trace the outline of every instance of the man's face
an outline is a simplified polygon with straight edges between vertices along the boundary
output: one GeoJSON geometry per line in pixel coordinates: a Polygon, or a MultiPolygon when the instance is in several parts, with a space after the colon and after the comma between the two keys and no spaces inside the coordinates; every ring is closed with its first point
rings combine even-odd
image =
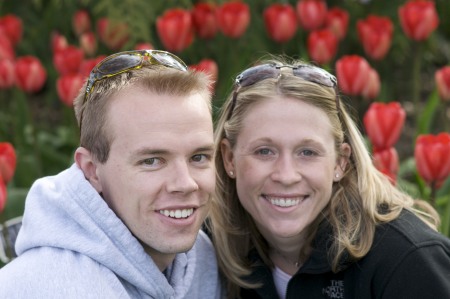
{"type": "Polygon", "coordinates": [[[154,259],[163,258],[189,250],[192,246],[208,210],[210,198],[215,186],[213,155],[213,125],[208,105],[204,97],[198,94],[182,96],[158,95],[136,86],[117,94],[111,101],[107,116],[106,127],[113,137],[108,160],[103,164],[97,164],[96,173],[98,180],[97,191],[101,192],[106,202],[142,244],[147,252],[154,259]]]}

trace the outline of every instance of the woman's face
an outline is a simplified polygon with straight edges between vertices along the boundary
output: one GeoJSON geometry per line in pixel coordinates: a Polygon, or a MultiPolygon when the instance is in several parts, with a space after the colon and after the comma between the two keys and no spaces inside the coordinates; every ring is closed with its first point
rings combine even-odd
{"type": "MultiPolygon", "coordinates": [[[[243,126],[233,150],[225,138],[221,148],[224,159],[224,166],[229,174],[231,170],[236,180],[237,191],[241,204],[253,218],[260,231],[268,241],[283,238],[302,238],[302,232],[308,227],[324,208],[330,200],[333,182],[338,181],[342,175],[345,161],[337,158],[331,124],[326,114],[318,108],[299,100],[281,97],[277,97],[270,100],[262,101],[251,106],[243,121],[243,126]]],[[[345,149],[349,151],[348,145],[344,144],[345,149]]]]}

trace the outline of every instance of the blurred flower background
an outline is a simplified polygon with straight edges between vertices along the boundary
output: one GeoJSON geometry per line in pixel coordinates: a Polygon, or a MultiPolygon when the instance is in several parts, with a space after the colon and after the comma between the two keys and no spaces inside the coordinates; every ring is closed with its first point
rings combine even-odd
{"type": "MultiPolygon", "coordinates": [[[[442,219],[441,232],[450,236],[450,20],[450,2],[446,0],[373,1],[367,0],[248,0],[244,1],[216,0],[173,0],[159,1],[131,0],[33,0],[15,1],[0,1],[0,223],[4,225],[11,219],[22,215],[26,194],[34,180],[42,176],[53,175],[71,165],[74,150],[78,145],[78,130],[73,112],[72,102],[90,71],[98,61],[117,51],[137,49],[162,49],[176,53],[194,70],[207,72],[215,79],[213,104],[215,116],[231,89],[235,75],[258,59],[269,54],[282,54],[318,64],[337,76],[343,100],[350,106],[365,136],[376,167],[390,178],[392,183],[405,190],[415,198],[425,199],[437,209],[442,219]]],[[[7,230],[2,230],[3,240],[7,240],[7,230]]]]}

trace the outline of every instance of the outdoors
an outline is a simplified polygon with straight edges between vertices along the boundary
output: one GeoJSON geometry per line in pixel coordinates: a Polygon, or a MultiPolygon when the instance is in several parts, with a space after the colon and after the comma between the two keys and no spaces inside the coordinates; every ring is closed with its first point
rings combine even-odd
{"type": "MultiPolygon", "coordinates": [[[[27,0],[22,2],[4,1],[0,2],[0,225],[10,225],[22,215],[25,197],[32,183],[39,177],[56,174],[71,165],[73,153],[78,144],[78,130],[72,107],[72,101],[95,64],[103,58],[118,51],[153,48],[174,52],[194,69],[207,72],[215,79],[213,104],[216,113],[231,90],[234,77],[253,62],[269,54],[281,54],[314,62],[337,76],[343,102],[353,107],[354,115],[364,132],[376,166],[396,184],[416,198],[425,199],[437,209],[441,216],[441,232],[450,237],[450,19],[450,3],[446,0],[425,1],[323,0],[163,1],[127,0],[69,1],[59,0],[27,0]]],[[[4,234],[0,241],[8,239],[4,234]]]]}

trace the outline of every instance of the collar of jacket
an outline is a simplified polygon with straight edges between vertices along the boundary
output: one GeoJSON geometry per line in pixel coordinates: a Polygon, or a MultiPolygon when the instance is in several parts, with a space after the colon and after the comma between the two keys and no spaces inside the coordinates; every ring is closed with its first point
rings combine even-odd
{"type": "MultiPolygon", "coordinates": [[[[303,273],[308,274],[319,274],[333,271],[331,270],[331,262],[329,258],[329,250],[330,250],[333,238],[333,230],[328,221],[324,220],[320,225],[313,243],[313,249],[310,256],[295,275],[298,275],[303,273]]],[[[248,257],[253,271],[250,275],[245,278],[246,281],[253,282],[264,282],[264,284],[271,282],[273,285],[272,276],[272,270],[268,266],[264,264],[259,254],[254,247],[249,253],[248,257]]],[[[345,252],[339,262],[339,272],[344,270],[356,261],[351,259],[347,252],[345,252]]]]}

